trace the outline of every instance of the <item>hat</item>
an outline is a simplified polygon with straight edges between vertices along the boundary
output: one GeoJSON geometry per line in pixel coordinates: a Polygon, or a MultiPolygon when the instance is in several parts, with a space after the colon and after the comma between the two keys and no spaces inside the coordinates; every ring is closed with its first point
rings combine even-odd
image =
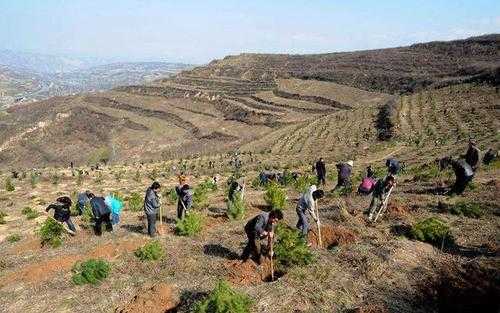
{"type": "Polygon", "coordinates": [[[353,167],[353,163],[354,164],[352,160],[348,160],[350,161],[345,162],[352,167],[353,167]]]}
{"type": "Polygon", "coordinates": [[[178,178],[180,184],[187,182],[187,177],[184,175],[179,175],[178,178]]]}

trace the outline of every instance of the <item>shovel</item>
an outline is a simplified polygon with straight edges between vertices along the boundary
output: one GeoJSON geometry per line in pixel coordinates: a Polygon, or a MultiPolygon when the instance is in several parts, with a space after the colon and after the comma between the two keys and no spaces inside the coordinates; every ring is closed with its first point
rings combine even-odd
{"type": "Polygon", "coordinates": [[[317,217],[317,221],[316,222],[318,230],[318,244],[321,249],[323,247],[322,242],[321,230],[320,221],[319,209],[317,205],[317,200],[315,200],[315,204],[317,217]]]}

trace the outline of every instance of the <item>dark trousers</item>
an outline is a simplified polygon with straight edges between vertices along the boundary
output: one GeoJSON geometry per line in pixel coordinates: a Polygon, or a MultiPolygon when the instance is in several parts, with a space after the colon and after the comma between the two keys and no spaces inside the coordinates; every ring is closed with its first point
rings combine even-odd
{"type": "Polygon", "coordinates": [[[457,178],[455,183],[452,188],[451,192],[458,195],[462,194],[465,190],[467,186],[472,179],[472,177],[460,177],[458,178],[457,178]]]}
{"type": "Polygon", "coordinates": [[[101,236],[102,234],[102,224],[104,223],[107,231],[112,231],[113,229],[110,216],[110,213],[102,215],[98,218],[95,219],[95,231],[96,235],[101,236]]]}
{"type": "Polygon", "coordinates": [[[301,232],[304,237],[306,237],[308,233],[309,229],[309,223],[308,219],[306,215],[302,210],[298,209],[297,208],[298,221],[296,226],[301,232]]]}
{"type": "Polygon", "coordinates": [[[344,178],[338,177],[338,183],[334,190],[338,190],[337,189],[342,187],[349,188],[351,187],[351,183],[350,178],[344,178]]]}
{"type": "Polygon", "coordinates": [[[325,176],[323,175],[317,175],[318,186],[321,185],[323,185],[323,187],[326,183],[325,176]]]}
{"type": "Polygon", "coordinates": [[[77,205],[78,213],[79,215],[83,215],[83,214],[85,207],[85,203],[78,202],[77,205]]]}
{"type": "Polygon", "coordinates": [[[245,230],[248,240],[246,247],[244,249],[241,257],[243,261],[247,261],[250,257],[258,264],[260,265],[262,262],[263,257],[262,256],[261,244],[260,239],[257,234],[253,231],[247,231],[245,230]]]}
{"type": "Polygon", "coordinates": [[[65,222],[70,230],[74,232],[76,232],[76,228],[73,223],[71,219],[72,218],[67,218],[69,219],[65,221],[65,222]]]}
{"type": "Polygon", "coordinates": [[[155,237],[156,235],[156,215],[155,213],[153,214],[146,214],[147,220],[147,227],[148,233],[150,237],[155,237]]]}

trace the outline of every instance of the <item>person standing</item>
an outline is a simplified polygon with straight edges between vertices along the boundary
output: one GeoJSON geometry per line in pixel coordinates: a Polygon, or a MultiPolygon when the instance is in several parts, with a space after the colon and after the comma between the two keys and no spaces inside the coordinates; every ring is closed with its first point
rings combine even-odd
{"type": "Polygon", "coordinates": [[[470,141],[469,139],[469,146],[465,156],[465,160],[471,167],[474,172],[476,171],[479,165],[480,156],[480,151],[477,147],[475,141],[471,139],[470,141]]]}
{"type": "Polygon", "coordinates": [[[158,193],[161,187],[161,185],[157,182],[153,182],[151,186],[147,190],[145,196],[144,205],[144,209],[147,221],[147,226],[148,234],[151,238],[156,236],[156,217],[161,204],[158,193]]]}
{"type": "Polygon", "coordinates": [[[324,161],[323,158],[321,158],[316,162],[315,167],[318,183],[318,185],[322,185],[325,186],[326,182],[326,166],[324,161]]]}
{"type": "Polygon", "coordinates": [[[246,246],[244,249],[241,257],[243,262],[244,262],[251,258],[259,265],[262,263],[263,259],[261,245],[261,240],[267,238],[268,240],[268,244],[273,240],[275,227],[279,220],[283,220],[283,213],[279,210],[273,210],[271,211],[262,213],[248,221],[244,228],[248,241],[246,246]]]}
{"type": "Polygon", "coordinates": [[[194,193],[190,186],[187,183],[187,178],[182,174],[179,178],[179,185],[175,187],[175,190],[178,198],[177,209],[177,219],[183,219],[188,211],[191,207],[193,203],[193,197],[194,193]]]}
{"type": "Polygon", "coordinates": [[[113,227],[111,221],[111,209],[106,205],[104,197],[98,197],[91,193],[90,193],[89,197],[91,206],[95,221],[95,225],[94,229],[97,236],[102,236],[102,224],[104,223],[107,231],[113,231],[113,227]]]}

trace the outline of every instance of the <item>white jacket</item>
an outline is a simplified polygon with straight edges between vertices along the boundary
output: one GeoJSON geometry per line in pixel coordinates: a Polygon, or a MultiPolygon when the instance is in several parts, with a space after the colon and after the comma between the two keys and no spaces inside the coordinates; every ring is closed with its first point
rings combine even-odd
{"type": "Polygon", "coordinates": [[[315,221],[317,220],[315,202],[313,198],[313,192],[317,190],[317,186],[313,185],[309,187],[309,188],[301,197],[299,200],[298,205],[298,209],[305,213],[306,211],[312,216],[315,221]]]}

